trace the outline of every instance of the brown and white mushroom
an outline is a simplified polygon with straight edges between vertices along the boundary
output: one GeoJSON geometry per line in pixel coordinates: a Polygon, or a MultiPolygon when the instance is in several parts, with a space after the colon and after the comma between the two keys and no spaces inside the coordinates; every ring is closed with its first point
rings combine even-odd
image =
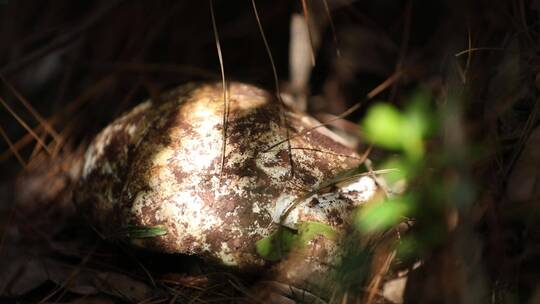
{"type": "Polygon", "coordinates": [[[224,107],[221,83],[204,84],[187,84],[164,95],[161,100],[144,102],[106,127],[93,141],[87,150],[75,200],[82,213],[101,231],[112,232],[121,227],[163,227],[167,233],[156,237],[131,240],[138,246],[163,252],[196,255],[206,259],[241,268],[261,267],[267,263],[256,251],[256,242],[270,235],[281,224],[294,229],[301,222],[314,221],[329,225],[337,230],[342,230],[347,225],[350,211],[357,206],[372,199],[378,190],[372,177],[365,176],[327,193],[309,192],[343,171],[358,166],[360,157],[327,128],[321,127],[305,132],[320,123],[306,114],[282,108],[275,96],[257,87],[240,83],[231,83],[229,87],[229,108],[225,133],[223,121],[224,107]],[[284,115],[288,131],[282,122],[284,115]],[[292,161],[294,174],[290,175],[292,161]],[[224,133],[227,142],[223,146],[224,133]]]}

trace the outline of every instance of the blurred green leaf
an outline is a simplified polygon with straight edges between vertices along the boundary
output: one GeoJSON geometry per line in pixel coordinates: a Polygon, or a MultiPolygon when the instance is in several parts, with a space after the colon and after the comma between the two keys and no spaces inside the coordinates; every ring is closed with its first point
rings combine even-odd
{"type": "Polygon", "coordinates": [[[431,113],[429,109],[430,97],[427,93],[423,91],[418,91],[411,99],[409,105],[406,109],[405,115],[408,120],[408,124],[412,126],[415,131],[415,133],[423,137],[427,136],[433,131],[434,127],[432,120],[432,115],[435,115],[435,113],[431,113]]]}
{"type": "Polygon", "coordinates": [[[414,235],[404,235],[400,240],[396,248],[397,250],[397,256],[402,260],[414,258],[418,254],[421,249],[422,251],[422,243],[417,240],[414,235]]]}
{"type": "Polygon", "coordinates": [[[393,106],[387,103],[376,103],[369,109],[363,123],[363,128],[366,138],[374,144],[390,149],[400,149],[402,144],[401,133],[403,125],[403,118],[400,112],[393,106]]]}
{"type": "Polygon", "coordinates": [[[387,200],[382,202],[369,204],[362,208],[357,215],[355,221],[357,227],[364,232],[374,232],[384,230],[389,228],[403,220],[404,217],[407,216],[411,209],[409,201],[403,197],[391,200],[387,200]]]}
{"type": "Polygon", "coordinates": [[[430,132],[433,127],[431,121],[432,119],[430,115],[428,107],[429,103],[429,96],[424,92],[420,91],[412,97],[409,104],[405,110],[404,115],[404,127],[402,141],[403,139],[403,148],[410,158],[417,159],[424,155],[424,149],[423,140],[430,132]]]}
{"type": "Polygon", "coordinates": [[[388,103],[379,102],[370,107],[362,124],[363,130],[366,138],[374,144],[387,149],[404,151],[407,157],[415,161],[424,155],[424,146],[423,139],[433,128],[428,107],[430,98],[429,95],[421,91],[412,97],[408,107],[402,112],[392,105],[388,103]]]}
{"type": "Polygon", "coordinates": [[[388,160],[377,167],[380,169],[396,169],[389,172],[384,175],[385,179],[389,184],[393,184],[399,181],[407,179],[411,176],[409,164],[402,159],[402,157],[397,156],[388,159],[388,160]]]}
{"type": "Polygon", "coordinates": [[[297,238],[296,233],[292,229],[285,227],[279,227],[278,229],[268,236],[257,241],[256,244],[256,248],[257,254],[266,260],[271,261],[277,261],[284,257],[290,250],[297,238]]]}

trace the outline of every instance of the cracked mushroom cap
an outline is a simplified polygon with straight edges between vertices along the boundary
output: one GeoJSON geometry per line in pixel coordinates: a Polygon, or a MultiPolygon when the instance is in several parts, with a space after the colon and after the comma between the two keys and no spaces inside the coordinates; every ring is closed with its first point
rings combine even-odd
{"type": "Polygon", "coordinates": [[[369,177],[364,177],[349,185],[332,192],[305,197],[306,193],[341,172],[359,165],[359,157],[354,151],[344,145],[334,133],[323,127],[304,134],[299,134],[319,124],[316,120],[305,114],[288,109],[284,112],[290,138],[290,150],[287,141],[287,131],[282,123],[279,101],[272,94],[253,86],[240,83],[230,83],[229,111],[226,127],[226,141],[223,165],[223,91],[220,83],[206,84],[187,84],[166,94],[158,102],[150,101],[144,102],[113,122],[97,135],[86,152],[80,181],[75,196],[76,204],[95,226],[106,234],[128,226],[146,227],[161,226],[168,233],[156,237],[132,240],[136,245],[163,252],[193,254],[229,265],[242,267],[262,265],[266,262],[256,253],[255,242],[271,234],[283,213],[295,200],[301,199],[281,222],[292,228],[303,221],[318,221],[340,229],[346,224],[348,212],[357,205],[372,199],[376,191],[375,182],[369,177]],[[291,156],[294,174],[291,178],[291,156]]]}

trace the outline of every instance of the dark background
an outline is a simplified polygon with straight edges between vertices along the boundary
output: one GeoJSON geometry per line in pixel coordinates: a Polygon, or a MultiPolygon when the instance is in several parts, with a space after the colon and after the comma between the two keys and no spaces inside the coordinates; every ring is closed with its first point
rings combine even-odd
{"type": "MultiPolygon", "coordinates": [[[[321,40],[315,51],[316,62],[307,85],[308,112],[318,118],[338,115],[357,102],[362,102],[360,109],[347,117],[346,131],[356,134],[358,122],[374,100],[366,100],[366,94],[395,74],[400,74],[375,100],[385,100],[399,107],[405,106],[408,96],[419,88],[427,89],[440,106],[448,96],[460,96],[459,105],[463,110],[462,125],[456,132],[481,151],[481,157],[467,155],[468,170],[477,190],[477,202],[465,215],[473,224],[471,230],[450,235],[446,243],[425,251],[423,267],[413,276],[407,290],[410,303],[468,303],[465,294],[478,287],[474,278],[480,277],[493,303],[534,303],[540,271],[538,200],[515,203],[506,191],[512,171],[528,137],[539,122],[538,83],[540,40],[539,18],[540,6],[537,1],[397,0],[364,1],[328,0],[335,36],[322,1],[310,0],[311,32],[321,40]],[[480,248],[478,268],[464,277],[456,276],[453,256],[460,233],[475,236],[474,248],[480,248]]],[[[65,172],[95,134],[116,117],[144,99],[158,97],[160,92],[189,81],[222,80],[208,1],[122,0],[86,1],[60,0],[54,1],[0,0],[0,76],[0,96],[14,111],[49,147],[50,153],[45,152],[5,107],[0,105],[0,129],[16,147],[21,159],[17,160],[5,139],[0,139],[0,221],[2,236],[0,259],[9,264],[23,263],[17,259],[24,255],[53,257],[77,265],[86,255],[70,256],[52,245],[75,239],[82,243],[95,239],[90,232],[73,224],[72,212],[58,211],[55,206],[69,206],[70,202],[65,190],[71,181],[65,176],[58,178],[56,172],[65,172]],[[20,100],[22,96],[58,133],[57,140],[50,135],[20,100]],[[16,196],[24,198],[22,206],[13,207],[16,196]],[[15,244],[3,240],[15,238],[15,244]]],[[[274,76],[250,1],[215,0],[214,7],[227,78],[256,84],[274,91],[274,76]]],[[[301,1],[259,1],[257,7],[275,61],[281,90],[294,93],[290,85],[289,40],[290,17],[294,13],[303,13],[301,1]]],[[[42,299],[59,285],[53,280],[28,279],[27,271],[17,274],[35,286],[25,293],[26,299],[42,299]]],[[[119,262],[114,250],[107,247],[101,250],[110,264],[119,262]]],[[[430,153],[438,153],[439,142],[433,142],[430,153]]],[[[158,272],[164,265],[147,266],[158,272]]],[[[450,174],[441,178],[457,178],[450,174]]]]}

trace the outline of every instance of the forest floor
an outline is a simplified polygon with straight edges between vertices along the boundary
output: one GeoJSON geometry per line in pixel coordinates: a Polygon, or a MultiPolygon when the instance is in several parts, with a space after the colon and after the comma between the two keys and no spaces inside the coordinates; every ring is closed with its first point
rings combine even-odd
{"type": "MultiPolygon", "coordinates": [[[[422,161],[415,160],[406,192],[415,193],[415,208],[404,221],[414,226],[398,238],[397,247],[375,244],[369,251],[370,261],[366,273],[354,274],[340,294],[320,296],[331,303],[540,303],[540,1],[393,0],[367,1],[255,1],[268,46],[264,44],[251,1],[213,1],[213,16],[208,2],[182,1],[62,1],[46,2],[0,0],[0,303],[236,303],[246,301],[264,285],[280,295],[282,303],[304,302],[293,289],[256,281],[260,276],[228,271],[191,257],[153,253],[102,240],[76,211],[72,203],[72,192],[81,158],[92,137],[116,117],[149,97],[157,99],[161,92],[189,81],[221,81],[222,70],[228,79],[251,83],[275,92],[276,82],[293,103],[340,133],[362,154],[369,147],[364,123],[372,106],[382,100],[406,116],[417,92],[423,92],[436,126],[423,141],[422,161]]],[[[410,156],[407,143],[400,153],[384,145],[375,145],[369,156],[376,170],[391,156],[410,156]]]]}

